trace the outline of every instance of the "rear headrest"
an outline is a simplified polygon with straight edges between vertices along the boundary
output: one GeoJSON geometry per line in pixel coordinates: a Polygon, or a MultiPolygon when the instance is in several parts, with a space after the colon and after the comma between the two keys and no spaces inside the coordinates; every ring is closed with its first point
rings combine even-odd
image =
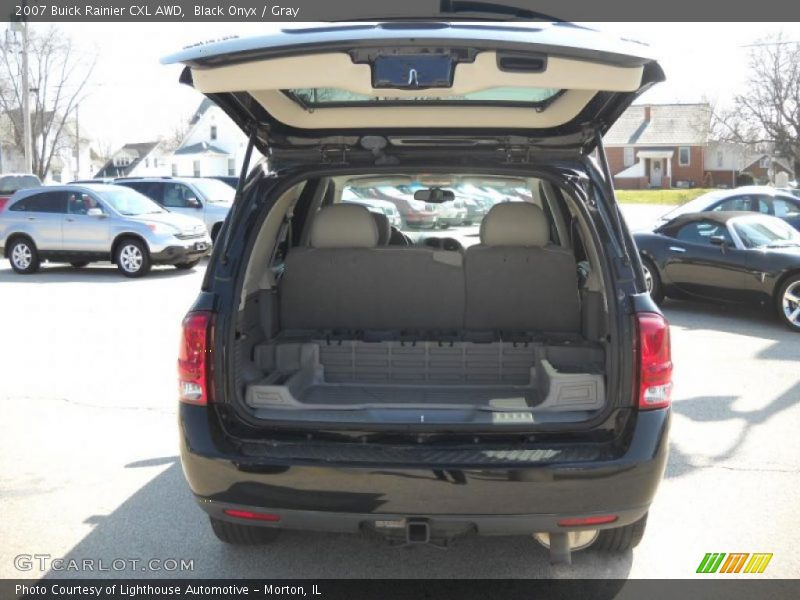
{"type": "Polygon", "coordinates": [[[339,204],[322,208],[315,217],[312,226],[310,238],[310,245],[315,248],[368,248],[375,247],[378,242],[378,228],[370,212],[366,207],[355,204],[339,204]]]}
{"type": "Polygon", "coordinates": [[[508,202],[494,205],[484,217],[480,227],[480,239],[482,244],[492,246],[544,246],[549,242],[550,234],[548,220],[542,209],[532,203],[524,202],[508,202]]]}
{"type": "Polygon", "coordinates": [[[391,226],[388,218],[385,214],[369,211],[374,220],[378,231],[378,239],[377,246],[383,246],[388,245],[391,237],[391,226]]]}

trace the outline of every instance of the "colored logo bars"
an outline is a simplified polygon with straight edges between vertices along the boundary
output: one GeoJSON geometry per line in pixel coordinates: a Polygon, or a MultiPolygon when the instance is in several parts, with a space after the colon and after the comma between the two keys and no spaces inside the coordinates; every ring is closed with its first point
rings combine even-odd
{"type": "Polygon", "coordinates": [[[773,555],[772,553],[706,553],[698,567],[696,573],[763,573],[770,561],[773,555]]]}

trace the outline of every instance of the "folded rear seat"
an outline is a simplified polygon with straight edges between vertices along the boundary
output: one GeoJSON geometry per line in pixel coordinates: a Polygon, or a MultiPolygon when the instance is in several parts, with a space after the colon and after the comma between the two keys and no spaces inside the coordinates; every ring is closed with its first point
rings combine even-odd
{"type": "Polygon", "coordinates": [[[348,332],[385,331],[401,332],[410,330],[427,334],[430,340],[444,332],[460,331],[463,327],[465,306],[465,287],[462,255],[458,253],[424,248],[378,247],[379,235],[375,221],[367,208],[354,204],[341,204],[322,208],[313,221],[309,247],[294,248],[288,253],[280,286],[280,321],[283,331],[320,331],[343,330],[348,332]]]}
{"type": "Polygon", "coordinates": [[[550,229],[547,217],[537,205],[523,202],[513,202],[494,205],[483,219],[480,229],[480,244],[467,249],[465,256],[466,300],[465,329],[472,332],[490,331],[513,335],[527,332],[576,333],[580,332],[581,316],[576,263],[572,252],[550,243],[550,229]]]}

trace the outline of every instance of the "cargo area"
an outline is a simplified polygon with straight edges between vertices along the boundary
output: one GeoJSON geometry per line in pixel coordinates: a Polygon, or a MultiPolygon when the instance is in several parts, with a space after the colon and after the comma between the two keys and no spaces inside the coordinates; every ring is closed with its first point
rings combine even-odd
{"type": "MultiPolygon", "coordinates": [[[[246,277],[255,289],[246,295],[239,316],[235,354],[241,400],[258,420],[513,425],[585,421],[607,406],[608,350],[606,305],[598,274],[582,241],[580,224],[563,196],[537,182],[536,193],[498,199],[472,214],[476,223],[446,231],[415,232],[405,224],[396,228],[367,204],[351,201],[323,203],[331,191],[290,190],[274,209],[283,219],[267,218],[260,235],[273,234],[272,245],[257,239],[246,277]],[[287,210],[296,218],[307,202],[308,217],[293,237],[280,228],[287,210]],[[268,248],[272,249],[272,265],[263,264],[268,248]]],[[[367,200],[389,203],[394,195],[377,188],[367,200]]],[[[345,185],[333,183],[335,194],[341,197],[345,185]]],[[[364,199],[350,185],[349,198],[364,199]]],[[[396,196],[410,193],[401,185],[396,196]]]]}

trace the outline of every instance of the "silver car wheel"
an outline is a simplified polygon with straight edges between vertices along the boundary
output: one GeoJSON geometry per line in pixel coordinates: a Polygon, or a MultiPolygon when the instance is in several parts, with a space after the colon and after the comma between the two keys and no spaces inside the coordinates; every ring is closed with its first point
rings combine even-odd
{"type": "Polygon", "coordinates": [[[32,261],[32,252],[30,248],[27,244],[20,242],[15,245],[12,250],[12,254],[11,258],[12,262],[18,269],[23,270],[28,269],[32,261]]]}
{"type": "Polygon", "coordinates": [[[782,302],[782,308],[787,320],[793,325],[800,328],[800,281],[797,281],[786,288],[783,295],[782,302]]]}
{"type": "Polygon", "coordinates": [[[141,269],[144,257],[140,249],[136,246],[132,244],[124,245],[119,254],[119,259],[120,265],[127,273],[136,273],[141,269]]]}
{"type": "Polygon", "coordinates": [[[648,293],[652,293],[653,289],[653,278],[652,274],[648,268],[645,264],[642,265],[644,277],[646,285],[646,289],[648,293]]]}

